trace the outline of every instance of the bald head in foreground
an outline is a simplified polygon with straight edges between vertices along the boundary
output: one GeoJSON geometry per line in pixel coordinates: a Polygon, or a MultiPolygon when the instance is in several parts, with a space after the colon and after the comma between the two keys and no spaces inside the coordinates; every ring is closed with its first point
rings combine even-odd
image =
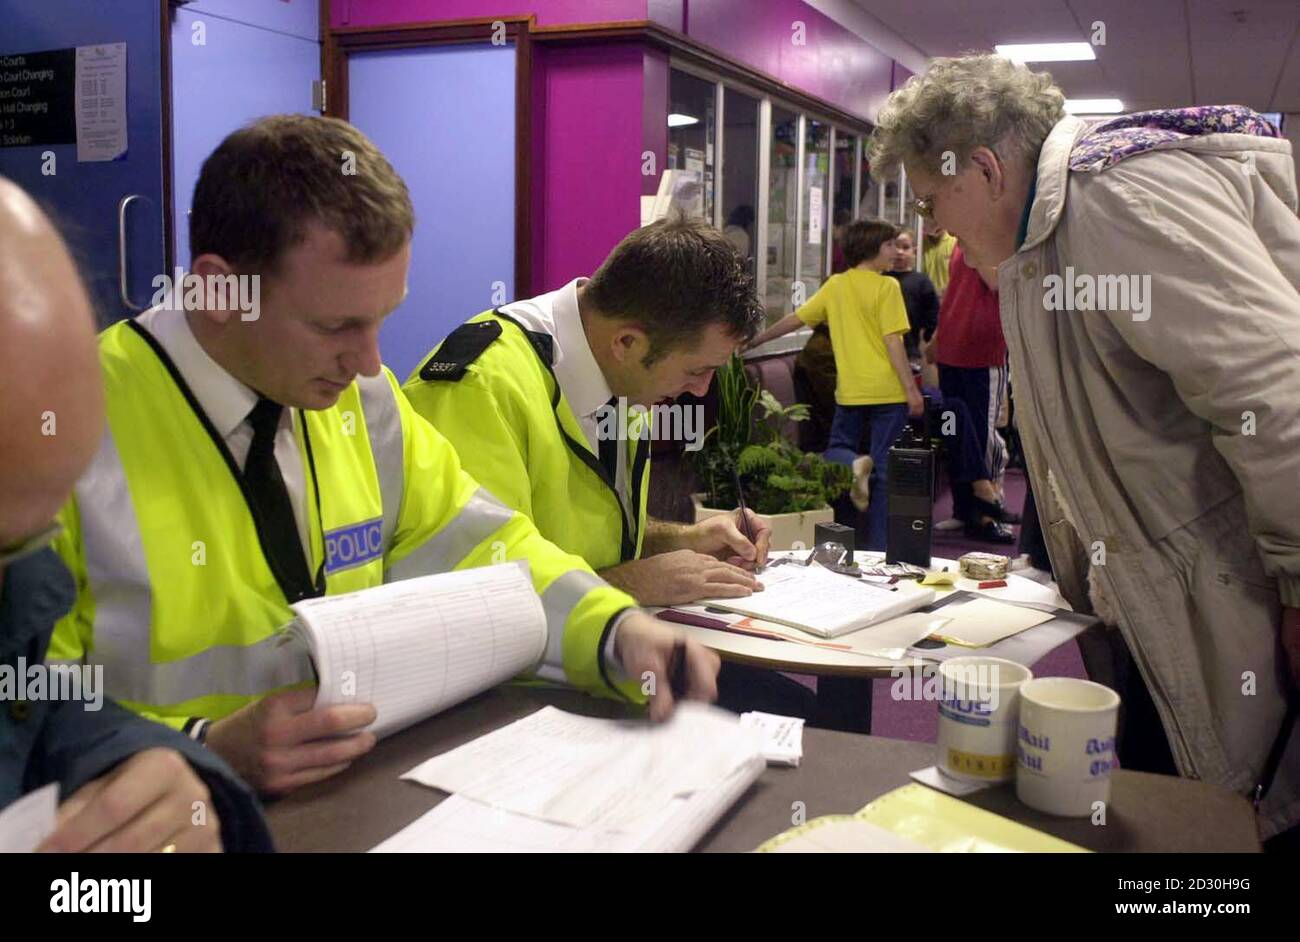
{"type": "Polygon", "coordinates": [[[47,528],[93,455],[103,423],[103,397],[96,353],[95,325],[88,297],[61,239],[36,204],[15,184],[0,178],[0,341],[0,377],[4,378],[4,394],[0,398],[0,547],[8,547],[47,528]]]}

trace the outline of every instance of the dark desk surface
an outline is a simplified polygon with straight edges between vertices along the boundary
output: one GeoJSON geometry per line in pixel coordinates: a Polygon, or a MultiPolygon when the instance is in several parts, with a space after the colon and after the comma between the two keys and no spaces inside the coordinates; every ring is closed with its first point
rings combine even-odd
{"type": "MultiPolygon", "coordinates": [[[[510,686],[495,689],[385,740],[346,772],[267,805],[268,817],[279,848],[286,852],[367,851],[439,803],[446,794],[399,778],[418,763],[550,704],[575,713],[607,717],[627,715],[623,706],[570,691],[510,686]]],[[[1114,775],[1106,826],[1093,826],[1088,819],[1062,819],[1040,814],[1017,802],[1012,785],[983,791],[966,798],[973,804],[1090,849],[1100,851],[1225,852],[1260,850],[1252,810],[1246,799],[1202,782],[1119,770],[1114,775]]],[[[854,812],[872,799],[910,782],[909,771],[933,764],[933,745],[817,729],[805,728],[803,765],[796,769],[770,768],[704,839],[696,850],[742,852],[791,827],[793,802],[803,801],[807,819],[827,814],[854,812]]]]}

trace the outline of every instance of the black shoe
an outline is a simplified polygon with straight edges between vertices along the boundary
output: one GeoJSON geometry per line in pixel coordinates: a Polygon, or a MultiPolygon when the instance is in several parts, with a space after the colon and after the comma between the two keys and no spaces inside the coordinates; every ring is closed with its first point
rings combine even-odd
{"type": "Polygon", "coordinates": [[[1001,501],[992,502],[982,499],[977,496],[972,496],[972,502],[976,511],[982,515],[990,517],[999,522],[1010,524],[1021,524],[1021,514],[1008,510],[1001,501]]]}
{"type": "Polygon", "coordinates": [[[982,523],[967,523],[964,532],[967,537],[987,542],[1005,544],[1012,544],[1016,542],[1016,537],[1009,527],[997,521],[991,520],[982,523]]]}

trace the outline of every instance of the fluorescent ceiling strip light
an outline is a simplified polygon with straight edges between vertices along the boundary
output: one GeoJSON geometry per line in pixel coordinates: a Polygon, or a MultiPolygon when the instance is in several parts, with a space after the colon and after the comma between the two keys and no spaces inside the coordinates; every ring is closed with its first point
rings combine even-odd
{"type": "Polygon", "coordinates": [[[995,49],[998,54],[1018,63],[1095,60],[1096,56],[1092,44],[1085,42],[1066,42],[1062,43],[1008,44],[995,45],[995,49]]]}

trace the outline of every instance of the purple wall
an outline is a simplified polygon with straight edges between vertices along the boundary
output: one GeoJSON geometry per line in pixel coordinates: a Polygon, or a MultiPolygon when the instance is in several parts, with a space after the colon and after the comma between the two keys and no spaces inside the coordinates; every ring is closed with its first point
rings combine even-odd
{"type": "Polygon", "coordinates": [[[534,292],[555,289],[575,277],[592,273],[615,243],[639,225],[640,170],[645,137],[643,105],[645,54],[638,46],[618,44],[591,48],[560,47],[536,50],[539,77],[534,89],[534,203],[534,292]]]}
{"type": "Polygon", "coordinates": [[[652,195],[657,192],[658,184],[667,160],[668,130],[666,116],[669,112],[670,78],[668,55],[657,50],[646,50],[644,55],[643,112],[643,151],[650,151],[655,155],[654,174],[649,175],[639,168],[642,180],[641,191],[643,195],[652,195]]]}
{"type": "MultiPolygon", "coordinates": [[[[666,159],[669,74],[667,55],[632,43],[554,46],[534,43],[532,103],[532,285],[516,287],[520,295],[554,289],[574,277],[591,273],[618,241],[639,224],[639,196],[653,194],[666,159]],[[642,152],[654,152],[656,175],[642,175],[642,152]]],[[[533,14],[539,25],[649,19],[729,55],[792,86],[865,118],[873,115],[892,89],[893,63],[888,57],[800,0],[329,0],[331,26],[338,28],[533,14]],[[804,23],[804,44],[794,45],[794,22],[804,23]]]]}
{"type": "Polygon", "coordinates": [[[539,25],[543,25],[647,19],[647,3],[655,7],[656,18],[670,15],[673,4],[680,6],[681,0],[330,0],[330,22],[332,27],[353,27],[535,14],[539,25]]]}
{"type": "Polygon", "coordinates": [[[801,0],[330,0],[330,20],[333,27],[356,27],[499,16],[535,14],[539,25],[649,19],[671,29],[684,30],[691,38],[723,52],[790,85],[865,118],[871,118],[892,89],[892,60],[801,0]],[[804,23],[803,45],[793,44],[795,22],[804,23]]]}
{"type": "Polygon", "coordinates": [[[686,13],[689,0],[647,0],[648,11],[647,19],[679,32],[685,32],[685,25],[686,13]]]}
{"type": "Polygon", "coordinates": [[[690,0],[688,11],[688,33],[691,38],[726,53],[805,92],[828,101],[865,118],[872,117],[891,89],[892,60],[857,36],[800,0],[690,0]],[[795,45],[795,22],[803,23],[803,45],[795,45]]]}

